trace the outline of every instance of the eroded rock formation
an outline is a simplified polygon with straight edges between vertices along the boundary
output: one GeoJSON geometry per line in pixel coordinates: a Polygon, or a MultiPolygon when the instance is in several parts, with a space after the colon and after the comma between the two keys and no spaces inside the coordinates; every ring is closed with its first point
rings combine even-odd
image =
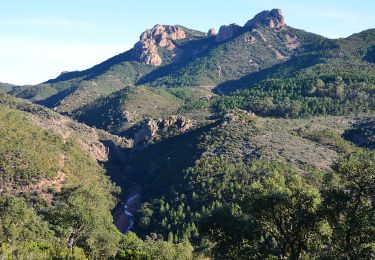
{"type": "Polygon", "coordinates": [[[263,25],[267,26],[272,29],[281,29],[285,27],[285,22],[282,10],[278,9],[273,9],[270,11],[264,11],[258,14],[252,19],[247,22],[244,27],[247,28],[255,28],[262,24],[263,25]]]}
{"type": "Polygon", "coordinates": [[[182,116],[172,116],[165,119],[157,119],[159,120],[150,119],[146,121],[142,124],[140,129],[135,133],[134,138],[134,145],[145,143],[148,141],[153,139],[158,136],[158,131],[162,130],[171,129],[173,128],[181,133],[183,133],[193,127],[193,121],[189,119],[182,116]]]}
{"type": "Polygon", "coordinates": [[[186,34],[181,28],[177,26],[165,25],[159,25],[159,24],[150,29],[147,30],[141,34],[139,42],[136,43],[133,50],[133,57],[137,60],[143,63],[156,66],[160,66],[162,62],[162,58],[160,56],[158,51],[158,47],[166,48],[171,51],[176,52],[176,47],[173,41],[182,39],[186,38],[186,34]]]}
{"type": "Polygon", "coordinates": [[[231,24],[229,25],[225,25],[221,26],[218,33],[216,37],[216,41],[218,42],[222,42],[227,40],[233,37],[238,31],[238,30],[242,27],[236,24],[231,24]]]}

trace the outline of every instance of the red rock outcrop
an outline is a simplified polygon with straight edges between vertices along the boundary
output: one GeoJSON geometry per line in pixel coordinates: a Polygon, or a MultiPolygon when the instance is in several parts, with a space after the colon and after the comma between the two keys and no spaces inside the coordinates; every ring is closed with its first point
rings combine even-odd
{"type": "Polygon", "coordinates": [[[273,9],[270,11],[264,11],[258,14],[252,19],[247,22],[244,27],[247,28],[255,28],[262,24],[267,26],[272,29],[278,29],[276,30],[283,29],[285,26],[285,20],[281,9],[273,9]]]}
{"type": "Polygon", "coordinates": [[[165,25],[161,25],[157,24],[151,29],[149,29],[142,33],[140,37],[140,41],[135,44],[133,51],[133,57],[137,60],[143,63],[151,65],[158,66],[162,64],[162,59],[158,52],[158,47],[166,48],[171,51],[175,51],[176,47],[173,41],[176,40],[180,40],[186,38],[186,34],[181,28],[177,26],[165,25]]]}
{"type": "Polygon", "coordinates": [[[221,26],[218,33],[216,37],[216,41],[218,42],[222,42],[227,40],[233,37],[235,34],[240,28],[242,27],[236,24],[231,24],[229,25],[225,25],[221,26]]]}

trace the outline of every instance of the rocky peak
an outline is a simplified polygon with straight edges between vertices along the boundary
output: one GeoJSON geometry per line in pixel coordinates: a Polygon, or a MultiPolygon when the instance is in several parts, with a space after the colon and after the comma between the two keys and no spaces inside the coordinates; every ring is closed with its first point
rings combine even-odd
{"type": "Polygon", "coordinates": [[[207,36],[211,37],[215,37],[217,34],[217,30],[215,28],[211,28],[211,30],[210,28],[207,34],[207,36]]]}
{"type": "Polygon", "coordinates": [[[254,16],[254,18],[250,20],[246,23],[244,27],[247,28],[254,28],[260,26],[258,25],[263,25],[267,26],[272,29],[278,29],[276,30],[283,29],[285,26],[285,22],[282,10],[278,9],[273,9],[270,11],[266,10],[254,16]]]}
{"type": "MultiPolygon", "coordinates": [[[[270,11],[264,11],[254,16],[254,18],[250,20],[242,27],[236,24],[225,25],[221,26],[218,33],[215,38],[217,42],[222,42],[232,38],[241,28],[245,28],[249,30],[253,30],[262,25],[268,26],[271,29],[280,30],[285,27],[285,23],[283,14],[280,9],[273,9],[270,11]]],[[[211,36],[213,34],[210,34],[211,30],[210,30],[207,36],[211,36]]],[[[250,42],[253,42],[250,38],[250,42]]]]}
{"type": "Polygon", "coordinates": [[[174,25],[164,25],[156,24],[152,29],[148,29],[144,32],[142,33],[140,37],[140,41],[154,40],[159,47],[166,47],[173,40],[180,40],[186,38],[185,32],[179,27],[174,25]]]}
{"type": "Polygon", "coordinates": [[[225,41],[233,37],[236,32],[242,27],[236,24],[231,24],[229,25],[225,25],[221,26],[218,33],[216,37],[216,41],[219,42],[225,41]]]}
{"type": "Polygon", "coordinates": [[[148,29],[141,34],[139,42],[136,43],[133,50],[133,57],[139,61],[146,64],[157,66],[161,65],[162,60],[158,52],[158,47],[164,47],[171,51],[175,51],[176,47],[173,41],[178,40],[185,39],[186,35],[184,31],[179,27],[174,25],[163,25],[157,24],[152,29],[148,29]]]}

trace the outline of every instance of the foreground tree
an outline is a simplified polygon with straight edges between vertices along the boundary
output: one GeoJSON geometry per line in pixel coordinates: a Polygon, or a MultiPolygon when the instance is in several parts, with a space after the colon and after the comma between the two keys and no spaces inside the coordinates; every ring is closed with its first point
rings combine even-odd
{"type": "Polygon", "coordinates": [[[325,214],[330,223],[333,228],[333,241],[327,253],[336,258],[365,259],[375,259],[375,192],[375,152],[362,152],[364,153],[354,154],[340,159],[334,167],[335,172],[327,176],[325,183],[325,190],[323,191],[325,203],[325,214]]]}
{"type": "Polygon", "coordinates": [[[330,234],[330,229],[326,222],[319,217],[319,212],[321,201],[319,190],[306,183],[300,176],[295,175],[286,177],[280,173],[272,173],[253,183],[245,199],[242,203],[244,211],[254,220],[264,239],[271,238],[275,245],[277,250],[277,255],[282,258],[299,259],[303,254],[308,255],[315,254],[320,248],[324,244],[324,240],[329,238],[330,234]]]}
{"type": "Polygon", "coordinates": [[[113,219],[108,208],[108,201],[102,196],[98,196],[99,191],[93,190],[88,190],[80,186],[72,188],[66,189],[59,195],[56,205],[50,215],[50,220],[54,225],[57,235],[71,248],[76,246],[82,248],[94,258],[104,258],[115,255],[117,251],[117,246],[121,238],[120,234],[112,223],[113,219]]]}
{"type": "Polygon", "coordinates": [[[133,232],[127,232],[122,238],[119,244],[119,250],[115,258],[120,260],[135,259],[139,259],[146,260],[150,259],[161,260],[188,260],[193,259],[193,249],[190,243],[186,242],[175,244],[163,240],[158,238],[156,234],[152,234],[144,240],[142,240],[136,236],[133,232]]]}
{"type": "Polygon", "coordinates": [[[303,178],[293,173],[285,172],[281,173],[277,172],[267,174],[254,181],[238,202],[239,208],[233,207],[231,212],[224,208],[213,211],[202,223],[203,233],[207,235],[216,245],[213,250],[216,256],[232,259],[247,258],[260,258],[275,257],[297,259],[303,256],[316,256],[331,236],[331,230],[328,224],[319,214],[322,200],[318,189],[306,183],[303,178]]]}

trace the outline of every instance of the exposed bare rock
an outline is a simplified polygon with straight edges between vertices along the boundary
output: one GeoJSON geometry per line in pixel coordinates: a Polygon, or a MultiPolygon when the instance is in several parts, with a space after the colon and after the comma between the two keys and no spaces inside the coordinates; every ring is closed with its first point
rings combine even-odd
{"type": "Polygon", "coordinates": [[[257,41],[255,37],[251,35],[250,35],[246,37],[245,36],[244,42],[245,40],[245,43],[253,44],[254,43],[257,41]]]}
{"type": "Polygon", "coordinates": [[[158,125],[160,129],[167,128],[174,126],[176,126],[180,132],[184,132],[189,129],[193,126],[193,122],[189,119],[186,118],[182,116],[176,117],[178,116],[172,116],[166,119],[159,119],[158,121],[158,125]]]}
{"type": "Polygon", "coordinates": [[[231,124],[232,123],[238,120],[239,117],[236,115],[232,113],[227,113],[224,117],[224,121],[223,125],[231,124]]]}
{"type": "Polygon", "coordinates": [[[270,47],[274,52],[277,60],[284,60],[288,58],[281,53],[281,52],[276,49],[271,45],[271,47],[270,47]]]}
{"type": "Polygon", "coordinates": [[[246,123],[244,122],[246,121],[252,121],[256,119],[258,117],[253,112],[249,112],[245,110],[237,109],[236,109],[224,115],[224,120],[223,125],[226,125],[231,124],[234,122],[246,123]]]}
{"type": "Polygon", "coordinates": [[[280,9],[272,9],[270,12],[271,16],[272,16],[277,19],[277,21],[279,24],[279,26],[275,28],[284,28],[285,26],[285,21],[282,10],[280,9]]]}
{"type": "Polygon", "coordinates": [[[267,40],[259,30],[255,29],[252,30],[252,35],[256,38],[257,38],[263,41],[263,42],[267,42],[267,40]]]}
{"type": "Polygon", "coordinates": [[[134,134],[134,144],[136,145],[142,143],[151,139],[156,135],[158,128],[159,130],[157,122],[155,120],[151,119],[152,120],[148,120],[145,124],[143,124],[140,130],[134,134]]]}
{"type": "Polygon", "coordinates": [[[220,27],[219,32],[216,37],[216,41],[218,42],[222,42],[227,40],[233,37],[235,34],[240,28],[242,27],[236,24],[231,24],[229,25],[224,25],[220,27]]]}
{"type": "Polygon", "coordinates": [[[267,26],[272,29],[278,29],[276,30],[283,29],[285,26],[285,22],[282,10],[278,9],[273,9],[270,11],[264,11],[258,14],[252,19],[247,22],[244,27],[247,28],[255,28],[259,26],[259,25],[263,25],[267,26]]]}
{"type": "Polygon", "coordinates": [[[173,41],[182,39],[186,38],[186,34],[181,28],[177,26],[165,25],[156,25],[151,29],[149,29],[142,33],[140,37],[140,41],[135,44],[133,51],[133,57],[139,61],[143,63],[156,66],[161,66],[162,60],[158,52],[158,47],[166,48],[171,51],[175,52],[177,49],[173,41]]]}
{"type": "Polygon", "coordinates": [[[138,60],[139,61],[146,64],[157,66],[161,65],[162,61],[162,60],[158,53],[157,47],[154,41],[152,40],[146,40],[142,41],[139,41],[139,42],[135,44],[133,51],[133,57],[134,55],[138,60]]]}
{"type": "Polygon", "coordinates": [[[222,73],[222,67],[220,66],[218,66],[218,77],[221,77],[222,73]]]}
{"type": "Polygon", "coordinates": [[[211,100],[213,97],[213,95],[206,95],[201,97],[200,98],[200,99],[207,100],[211,100]]]}
{"type": "Polygon", "coordinates": [[[211,37],[215,37],[217,34],[217,30],[215,28],[211,28],[211,30],[210,28],[207,34],[207,36],[211,37]]]}
{"type": "Polygon", "coordinates": [[[122,117],[125,123],[126,122],[131,122],[133,120],[136,115],[133,114],[135,113],[132,113],[129,111],[126,110],[122,112],[122,117]]]}
{"type": "Polygon", "coordinates": [[[141,127],[139,131],[135,133],[134,138],[134,145],[140,144],[144,144],[148,141],[153,139],[158,136],[158,131],[173,128],[181,133],[183,133],[192,128],[194,124],[192,120],[189,119],[182,116],[171,116],[171,117],[164,119],[152,120],[154,119],[147,120],[141,127]]]}
{"type": "Polygon", "coordinates": [[[301,44],[298,39],[297,36],[291,36],[287,34],[286,35],[286,47],[290,50],[292,50],[298,48],[301,44]]]}

